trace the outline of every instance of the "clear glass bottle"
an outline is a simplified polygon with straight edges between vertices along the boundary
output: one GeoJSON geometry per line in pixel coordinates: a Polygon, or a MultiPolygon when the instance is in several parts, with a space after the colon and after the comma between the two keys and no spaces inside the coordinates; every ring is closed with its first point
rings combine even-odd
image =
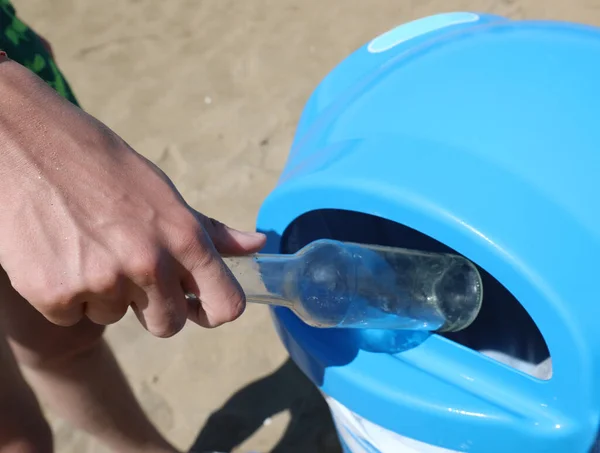
{"type": "Polygon", "coordinates": [[[317,327],[327,327],[445,331],[458,331],[470,325],[480,310],[482,299],[482,284],[478,270],[469,260],[457,255],[429,253],[390,247],[338,242],[331,240],[317,240],[293,255],[273,254],[258,254],[245,257],[225,257],[225,261],[245,291],[248,302],[284,306],[292,310],[307,324],[317,327]]]}

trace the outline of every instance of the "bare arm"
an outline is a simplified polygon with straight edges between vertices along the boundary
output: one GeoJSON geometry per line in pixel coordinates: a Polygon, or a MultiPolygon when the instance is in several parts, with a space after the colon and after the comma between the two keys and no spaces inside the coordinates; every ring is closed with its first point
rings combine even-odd
{"type": "Polygon", "coordinates": [[[73,325],[85,316],[102,325],[117,322],[131,305],[143,325],[156,336],[167,337],[179,332],[187,318],[208,328],[236,319],[242,313],[245,303],[243,292],[220,258],[219,253],[242,254],[254,252],[264,245],[264,236],[231,229],[191,209],[164,173],[130,147],[106,126],[59,96],[39,78],[16,62],[0,58],[0,262],[16,290],[50,321],[60,325],[73,325]],[[202,305],[190,305],[184,298],[184,292],[194,292],[202,301],[202,305]]]}

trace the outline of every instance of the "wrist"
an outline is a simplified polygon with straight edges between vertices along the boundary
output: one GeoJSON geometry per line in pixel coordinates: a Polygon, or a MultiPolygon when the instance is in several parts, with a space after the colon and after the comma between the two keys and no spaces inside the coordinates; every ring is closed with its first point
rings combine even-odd
{"type": "Polygon", "coordinates": [[[25,145],[29,136],[36,132],[39,126],[30,114],[37,97],[36,76],[26,68],[5,55],[0,55],[0,107],[0,182],[13,183],[12,179],[20,172],[25,171],[31,157],[27,155],[33,150],[25,145]]]}

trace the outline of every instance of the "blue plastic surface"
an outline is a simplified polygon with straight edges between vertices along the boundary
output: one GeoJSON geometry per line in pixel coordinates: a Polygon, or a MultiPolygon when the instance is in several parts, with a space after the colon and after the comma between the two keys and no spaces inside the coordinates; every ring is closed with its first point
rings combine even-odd
{"type": "Polygon", "coordinates": [[[597,274],[600,251],[600,150],[600,29],[579,25],[553,22],[515,21],[480,14],[478,21],[440,28],[400,43],[384,52],[370,53],[365,45],[342,62],[315,90],[304,110],[289,158],[279,184],[262,206],[257,225],[259,230],[269,232],[268,252],[280,251],[287,230],[300,215],[320,209],[342,209],[370,214],[409,226],[460,252],[490,273],[520,301],[544,335],[553,359],[553,377],[547,381],[538,380],[436,335],[419,341],[417,346],[392,355],[365,350],[340,332],[310,328],[285,309],[273,312],[278,331],[293,359],[327,393],[353,411],[383,427],[424,442],[454,450],[481,453],[508,452],[587,453],[597,435],[600,409],[600,337],[597,274]]]}

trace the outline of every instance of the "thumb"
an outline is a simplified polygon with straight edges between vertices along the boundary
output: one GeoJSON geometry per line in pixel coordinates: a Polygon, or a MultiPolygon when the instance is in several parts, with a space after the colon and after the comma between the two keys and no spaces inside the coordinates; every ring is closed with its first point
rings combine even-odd
{"type": "Polygon", "coordinates": [[[234,229],[216,220],[197,212],[197,217],[212,241],[217,251],[223,255],[245,255],[257,252],[266,244],[266,237],[264,234],[255,232],[245,232],[234,229]]]}

